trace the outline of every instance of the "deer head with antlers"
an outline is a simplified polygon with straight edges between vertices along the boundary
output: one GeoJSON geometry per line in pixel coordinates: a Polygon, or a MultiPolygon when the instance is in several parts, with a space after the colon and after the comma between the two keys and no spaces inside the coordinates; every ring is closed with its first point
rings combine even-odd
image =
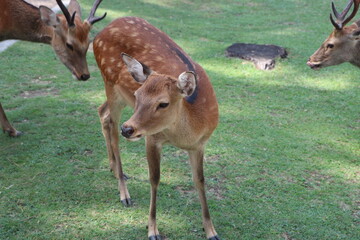
{"type": "Polygon", "coordinates": [[[94,4],[89,16],[85,21],[81,21],[81,11],[80,6],[76,0],[71,1],[68,8],[65,7],[61,0],[56,0],[63,14],[64,15],[57,15],[50,9],[44,6],[39,7],[42,21],[48,26],[53,28],[53,34],[51,40],[51,44],[55,52],[63,63],[73,74],[78,80],[87,80],[90,76],[88,69],[86,58],[87,49],[88,49],[90,41],[88,35],[93,24],[105,18],[106,13],[101,17],[94,17],[95,12],[102,0],[97,0],[94,4]]]}
{"type": "Polygon", "coordinates": [[[360,67],[360,55],[358,54],[360,49],[360,20],[359,20],[348,26],[345,25],[350,22],[354,17],[358,11],[359,7],[360,0],[350,0],[344,10],[340,14],[336,9],[334,4],[332,1],[332,6],[333,14],[330,14],[330,20],[332,24],[335,28],[328,38],[326,39],[320,47],[309,59],[307,63],[308,66],[315,70],[325,67],[336,65],[346,62],[349,62],[354,65],[360,67]],[[347,16],[350,10],[353,5],[354,5],[353,9],[351,13],[347,18],[347,16]]]}
{"type": "MultiPolygon", "coordinates": [[[[61,0],[56,0],[63,14],[57,14],[47,7],[41,6],[38,8],[22,0],[0,0],[0,41],[10,39],[15,39],[33,42],[38,42],[47,44],[51,44],[56,54],[61,61],[71,72],[76,79],[86,81],[90,76],[86,59],[86,54],[90,43],[89,34],[92,25],[106,17],[106,13],[101,17],[94,17],[95,12],[102,0],[96,0],[91,10],[88,18],[84,21],[81,20],[81,11],[79,3],[75,0],[71,0],[67,9],[61,0]]],[[[6,132],[11,136],[19,136],[21,133],[10,124],[0,102],[0,124],[4,132],[6,132]]]]}

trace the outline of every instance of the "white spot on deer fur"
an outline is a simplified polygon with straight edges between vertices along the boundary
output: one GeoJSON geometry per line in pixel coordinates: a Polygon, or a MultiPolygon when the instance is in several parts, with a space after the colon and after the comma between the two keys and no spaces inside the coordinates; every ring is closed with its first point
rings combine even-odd
{"type": "Polygon", "coordinates": [[[110,33],[113,35],[118,32],[120,31],[120,29],[116,27],[112,27],[114,28],[110,28],[110,33]]]}
{"type": "Polygon", "coordinates": [[[101,61],[101,66],[105,64],[105,58],[102,58],[101,61]]]}
{"type": "Polygon", "coordinates": [[[101,47],[103,45],[103,41],[100,40],[98,43],[99,47],[101,47]]]}
{"type": "Polygon", "coordinates": [[[152,54],[156,54],[157,52],[157,50],[155,49],[151,49],[149,53],[152,54]]]}
{"type": "Polygon", "coordinates": [[[107,47],[104,43],[103,50],[104,51],[108,50],[107,49],[107,47]]]}
{"type": "Polygon", "coordinates": [[[118,62],[117,65],[118,68],[122,67],[121,66],[121,62],[118,62]]]}
{"type": "Polygon", "coordinates": [[[130,28],[127,24],[126,26],[123,27],[128,30],[130,28]]]}
{"type": "Polygon", "coordinates": [[[148,31],[149,29],[146,27],[144,27],[144,30],[148,31]]]}
{"type": "Polygon", "coordinates": [[[113,57],[111,57],[110,60],[111,63],[114,63],[116,59],[113,57]]]}
{"type": "Polygon", "coordinates": [[[109,67],[105,70],[110,74],[112,73],[112,71],[111,67],[109,67]]]}
{"type": "Polygon", "coordinates": [[[135,24],[136,23],[132,20],[127,20],[127,23],[131,24],[135,24]]]}
{"type": "Polygon", "coordinates": [[[165,59],[163,57],[159,56],[158,56],[154,59],[157,61],[163,61],[165,59]]]}
{"type": "Polygon", "coordinates": [[[136,32],[134,32],[129,36],[134,37],[140,36],[139,35],[139,33],[135,31],[136,32]]]}
{"type": "Polygon", "coordinates": [[[153,61],[144,61],[144,64],[148,66],[151,66],[153,63],[153,61]]]}

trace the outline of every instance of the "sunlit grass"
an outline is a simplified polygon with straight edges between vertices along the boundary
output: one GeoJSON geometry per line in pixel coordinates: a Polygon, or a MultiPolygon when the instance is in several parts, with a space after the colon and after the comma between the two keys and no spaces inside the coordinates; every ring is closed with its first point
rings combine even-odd
{"type": "MultiPolygon", "coordinates": [[[[109,13],[105,20],[94,25],[91,34],[91,38],[115,18],[130,15],[142,17],[168,34],[206,70],[216,91],[220,110],[220,124],[207,144],[205,170],[209,207],[217,231],[222,239],[360,239],[360,205],[360,160],[360,94],[359,69],[349,64],[313,71],[306,66],[306,61],[333,29],[328,19],[331,2],[323,1],[210,1],[182,1],[154,0],[118,1],[108,0],[102,2],[97,14],[109,13]],[[224,57],[225,48],[236,42],[282,45],[290,52],[287,59],[277,60],[276,68],[271,72],[259,71],[251,63],[224,57]]],[[[0,136],[0,239],[146,239],[149,198],[148,172],[143,140],[133,143],[120,139],[124,170],[131,178],[127,183],[135,205],[131,208],[123,208],[119,202],[116,181],[109,169],[106,149],[96,109],[105,101],[104,85],[92,53],[88,53],[88,62],[92,77],[88,82],[77,82],[55,56],[50,47],[45,45],[19,42],[0,55],[0,100],[14,126],[25,133],[21,138],[10,138],[5,135],[0,136]],[[46,93],[45,95],[31,96],[35,93],[46,93]]],[[[168,239],[206,239],[202,229],[200,204],[193,184],[186,152],[166,145],[163,153],[161,182],[158,200],[158,223],[160,232],[168,239]]],[[[86,18],[93,1],[80,0],[86,18]]],[[[128,119],[133,111],[126,107],[121,121],[128,119]]]]}

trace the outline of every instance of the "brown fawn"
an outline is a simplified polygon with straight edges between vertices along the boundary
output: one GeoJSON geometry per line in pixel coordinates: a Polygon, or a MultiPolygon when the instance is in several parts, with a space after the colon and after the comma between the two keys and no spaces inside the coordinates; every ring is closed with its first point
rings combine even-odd
{"type": "MultiPolygon", "coordinates": [[[[38,8],[22,0],[0,0],[0,41],[9,39],[13,39],[50,44],[61,61],[72,73],[78,80],[87,80],[90,76],[86,59],[86,54],[90,43],[89,36],[89,32],[93,24],[105,18],[106,13],[101,17],[94,17],[95,12],[102,0],[96,0],[91,10],[89,17],[83,22],[81,19],[81,11],[79,3],[75,0],[71,0],[68,9],[64,6],[61,0],[56,1],[63,13],[58,15],[47,7],[41,6],[38,8]]],[[[0,121],[3,131],[14,137],[22,134],[18,131],[10,124],[0,102],[0,121]]]]}
{"type": "Polygon", "coordinates": [[[196,63],[171,39],[164,33],[141,18],[129,17],[116,19],[97,35],[94,41],[94,52],[97,63],[103,76],[107,100],[99,109],[99,114],[106,143],[110,166],[118,180],[118,188],[120,192],[120,200],[126,206],[131,205],[131,201],[124,177],[118,144],[119,140],[119,121],[122,109],[127,105],[134,108],[134,115],[121,126],[122,135],[132,141],[145,137],[150,182],[151,186],[151,197],[148,224],[148,236],[150,240],[157,240],[161,239],[156,223],[156,198],[160,177],[160,155],[163,144],[169,143],[187,151],[189,155],[194,183],[198,191],[202,209],[203,225],[207,238],[213,240],[219,240],[210,217],[205,192],[203,166],[205,144],[216,127],[218,122],[218,106],[214,90],[204,70],[196,63]]]}
{"type": "Polygon", "coordinates": [[[336,9],[334,4],[332,1],[332,8],[335,19],[335,21],[331,13],[330,15],[330,20],[335,28],[328,38],[324,41],[320,47],[309,59],[307,63],[308,66],[315,70],[317,70],[321,68],[340,64],[345,62],[349,62],[355,66],[360,67],[360,20],[359,20],[348,26],[345,25],[350,22],[354,17],[358,11],[359,7],[360,0],[350,0],[344,10],[340,14],[336,9]],[[353,4],[355,4],[353,10],[350,16],[346,17],[353,4]]]}

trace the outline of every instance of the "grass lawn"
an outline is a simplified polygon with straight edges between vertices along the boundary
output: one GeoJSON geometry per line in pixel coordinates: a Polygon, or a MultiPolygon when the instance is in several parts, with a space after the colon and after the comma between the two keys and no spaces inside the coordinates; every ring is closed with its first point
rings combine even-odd
{"type": "MultiPolygon", "coordinates": [[[[215,88],[220,108],[220,123],[207,145],[205,168],[208,198],[211,215],[219,236],[225,240],[251,239],[320,240],[342,239],[351,240],[360,239],[360,69],[347,64],[314,71],[306,66],[306,61],[333,29],[329,19],[331,1],[295,0],[214,1],[160,0],[105,0],[98,9],[98,16],[108,12],[106,19],[94,25],[91,33],[92,37],[115,18],[129,15],[142,17],[168,34],[206,70],[215,88]],[[278,61],[274,71],[259,71],[252,64],[236,59],[224,57],[225,48],[236,42],[281,45],[289,51],[288,59],[278,61]]],[[[105,101],[103,82],[92,53],[87,53],[92,78],[86,82],[73,81],[70,73],[55,56],[50,46],[20,41],[0,55],[0,101],[14,127],[26,134],[18,138],[11,138],[4,134],[0,134],[0,239],[121,239],[126,240],[147,239],[147,220],[150,194],[143,140],[133,143],[121,141],[122,155],[125,172],[132,178],[127,181],[130,193],[135,203],[132,208],[124,208],[119,201],[116,180],[109,171],[106,149],[96,109],[105,101]]],[[[185,240],[204,239],[199,201],[191,179],[190,167],[185,152],[170,146],[164,149],[161,181],[158,198],[158,224],[160,232],[169,240],[178,239],[185,240]]],[[[84,16],[88,15],[93,0],[80,0],[84,16]]],[[[348,1],[336,0],[337,8],[342,9],[348,1]]],[[[128,119],[133,110],[127,109],[121,121],[128,119]]]]}

